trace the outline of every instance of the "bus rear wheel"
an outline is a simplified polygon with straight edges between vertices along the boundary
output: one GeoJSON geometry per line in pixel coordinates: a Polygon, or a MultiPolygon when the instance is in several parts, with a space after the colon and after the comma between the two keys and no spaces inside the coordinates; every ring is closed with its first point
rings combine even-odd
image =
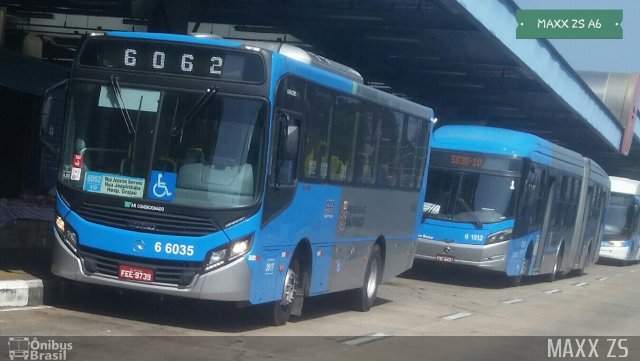
{"type": "Polygon", "coordinates": [[[559,249],[556,255],[556,257],[553,269],[551,273],[546,276],[546,281],[551,282],[555,281],[560,272],[559,273],[559,269],[561,265],[563,256],[562,253],[563,253],[562,249],[559,249]]]}
{"type": "Polygon", "coordinates": [[[300,263],[297,257],[294,256],[289,265],[285,278],[282,299],[271,302],[266,304],[265,307],[267,322],[273,326],[281,326],[286,324],[290,317],[296,295],[296,291],[300,283],[300,263]]]}
{"type": "Polygon", "coordinates": [[[352,291],[352,295],[354,309],[361,312],[369,311],[373,305],[377,296],[378,286],[382,277],[382,261],[380,248],[378,244],[374,244],[369,257],[362,287],[352,291]]]}

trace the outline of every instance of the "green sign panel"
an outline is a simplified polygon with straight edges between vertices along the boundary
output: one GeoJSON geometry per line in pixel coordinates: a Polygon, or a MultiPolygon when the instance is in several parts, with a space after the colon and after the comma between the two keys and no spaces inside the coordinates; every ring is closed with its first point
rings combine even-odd
{"type": "Polygon", "coordinates": [[[623,10],[517,10],[516,15],[518,26],[516,32],[516,38],[521,39],[547,38],[548,39],[623,39],[623,33],[622,25],[623,14],[623,10]]]}

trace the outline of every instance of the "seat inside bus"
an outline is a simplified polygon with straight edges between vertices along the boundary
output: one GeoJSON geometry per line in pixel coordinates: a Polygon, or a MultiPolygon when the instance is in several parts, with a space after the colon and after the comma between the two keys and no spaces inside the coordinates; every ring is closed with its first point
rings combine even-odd
{"type": "Polygon", "coordinates": [[[253,194],[253,167],[249,164],[240,165],[225,163],[225,161],[214,159],[213,163],[209,165],[202,163],[196,163],[186,164],[181,167],[178,173],[177,182],[177,188],[188,189],[200,191],[252,196],[253,194]]]}

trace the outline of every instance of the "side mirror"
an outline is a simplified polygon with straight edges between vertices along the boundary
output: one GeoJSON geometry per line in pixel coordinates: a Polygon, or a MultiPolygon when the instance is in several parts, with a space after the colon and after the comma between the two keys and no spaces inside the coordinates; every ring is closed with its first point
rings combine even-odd
{"type": "Polygon", "coordinates": [[[289,123],[284,128],[285,133],[283,148],[283,158],[286,160],[295,160],[298,154],[299,136],[299,128],[297,124],[293,124],[290,120],[289,123]]]}
{"type": "Polygon", "coordinates": [[[43,102],[41,114],[41,127],[40,132],[44,135],[49,133],[49,123],[51,115],[51,109],[53,101],[53,95],[45,93],[45,97],[43,102]]]}
{"type": "Polygon", "coordinates": [[[67,80],[64,80],[47,89],[43,96],[43,101],[41,113],[40,140],[45,147],[54,155],[57,157],[59,154],[59,148],[57,147],[49,140],[55,136],[53,129],[50,125],[51,118],[53,107],[54,97],[53,93],[58,90],[61,89],[67,85],[67,80]]]}
{"type": "Polygon", "coordinates": [[[285,185],[291,185],[295,183],[296,168],[299,146],[299,125],[297,121],[292,119],[289,114],[282,112],[278,118],[280,135],[279,136],[276,167],[276,186],[285,185]]]}

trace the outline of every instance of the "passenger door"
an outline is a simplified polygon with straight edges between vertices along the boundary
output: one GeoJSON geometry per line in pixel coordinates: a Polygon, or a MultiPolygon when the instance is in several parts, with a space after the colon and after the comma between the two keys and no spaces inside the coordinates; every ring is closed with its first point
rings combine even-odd
{"type": "Polygon", "coordinates": [[[544,219],[541,230],[541,236],[533,252],[533,256],[535,260],[534,265],[534,274],[538,274],[544,271],[545,268],[543,262],[547,261],[547,249],[552,245],[554,233],[554,228],[552,224],[552,216],[555,196],[556,184],[555,177],[550,177],[545,184],[549,184],[546,190],[546,194],[544,206],[545,211],[544,215],[544,219]]]}

